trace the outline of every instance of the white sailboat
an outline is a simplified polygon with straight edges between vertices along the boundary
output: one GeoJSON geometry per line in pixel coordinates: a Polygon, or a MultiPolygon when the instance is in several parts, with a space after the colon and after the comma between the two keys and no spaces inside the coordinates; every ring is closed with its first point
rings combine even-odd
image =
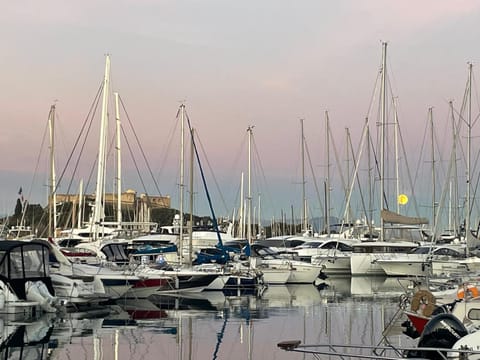
{"type": "MultiPolygon", "coordinates": [[[[381,90],[380,157],[380,191],[379,193],[381,214],[380,219],[380,229],[378,241],[369,241],[353,245],[353,252],[351,256],[351,271],[352,275],[386,275],[383,269],[375,260],[394,252],[401,252],[405,253],[418,246],[423,240],[423,235],[418,225],[428,223],[428,220],[421,218],[410,218],[387,210],[388,206],[385,197],[385,182],[386,172],[385,145],[387,118],[386,114],[387,110],[387,76],[386,61],[387,43],[383,42],[382,47],[381,90]],[[392,225],[387,227],[386,222],[392,225]]],[[[395,170],[398,178],[398,166],[395,170]]],[[[397,128],[397,122],[395,124],[397,128]]]]}

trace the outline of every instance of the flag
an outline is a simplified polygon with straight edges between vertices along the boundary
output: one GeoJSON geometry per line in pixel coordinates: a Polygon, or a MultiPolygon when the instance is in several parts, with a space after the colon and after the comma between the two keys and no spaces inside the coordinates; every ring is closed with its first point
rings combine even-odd
{"type": "Polygon", "coordinates": [[[22,195],[22,187],[20,187],[18,194],[18,195],[22,195]]]}

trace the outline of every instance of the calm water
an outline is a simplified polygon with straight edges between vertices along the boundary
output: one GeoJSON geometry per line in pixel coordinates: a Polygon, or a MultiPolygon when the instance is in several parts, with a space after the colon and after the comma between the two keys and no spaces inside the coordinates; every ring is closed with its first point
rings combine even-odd
{"type": "MultiPolygon", "coordinates": [[[[36,321],[24,325],[3,320],[2,358],[33,359],[229,359],[313,359],[312,355],[287,352],[278,348],[276,343],[286,340],[300,340],[306,344],[330,343],[345,344],[377,344],[381,339],[382,331],[398,310],[398,299],[403,290],[397,280],[383,278],[338,278],[326,280],[318,286],[306,285],[272,286],[257,294],[224,294],[220,291],[194,294],[188,297],[156,297],[149,300],[122,300],[98,312],[72,313],[61,316],[45,316],[36,321]]],[[[399,328],[392,331],[394,335],[389,338],[394,344],[404,338],[399,328]]]]}

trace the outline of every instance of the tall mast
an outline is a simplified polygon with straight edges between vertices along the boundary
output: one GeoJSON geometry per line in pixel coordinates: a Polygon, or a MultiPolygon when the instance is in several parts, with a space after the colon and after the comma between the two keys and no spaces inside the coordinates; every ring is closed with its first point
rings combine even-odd
{"type": "Polygon", "coordinates": [[[240,194],[240,203],[239,216],[240,236],[243,240],[245,237],[245,225],[244,227],[245,222],[244,217],[245,219],[244,198],[244,174],[242,171],[241,175],[240,194]]]}
{"type": "Polygon", "coordinates": [[[429,116],[429,120],[431,128],[431,158],[432,164],[431,168],[432,184],[432,229],[436,229],[436,204],[435,200],[436,196],[436,192],[435,169],[435,162],[434,139],[434,134],[433,113],[433,109],[431,106],[428,110],[429,116]]]}
{"type": "Polygon", "coordinates": [[[325,184],[325,224],[326,230],[328,235],[330,235],[330,137],[329,118],[328,111],[325,111],[325,117],[326,149],[326,165],[327,169],[326,174],[327,174],[325,184]]]}
{"type": "Polygon", "coordinates": [[[49,237],[55,238],[55,231],[57,227],[56,204],[56,175],[55,171],[54,150],[54,146],[55,136],[54,132],[55,126],[55,105],[51,105],[48,121],[49,125],[50,145],[50,179],[49,210],[49,237]]]}
{"type": "MultiPolygon", "coordinates": [[[[78,210],[77,221],[77,228],[81,228],[83,224],[83,179],[80,179],[79,190],[78,210]]],[[[73,228],[73,223],[72,226],[73,228]]]]}
{"type": "MultiPolygon", "coordinates": [[[[382,46],[382,70],[381,93],[381,139],[380,137],[381,144],[380,155],[381,159],[380,164],[380,211],[384,209],[385,204],[384,197],[384,189],[385,167],[385,135],[386,129],[386,63],[387,43],[383,41],[382,46]]],[[[380,234],[380,240],[383,241],[384,239],[384,221],[380,215],[380,225],[381,229],[380,234]]]]}
{"type": "Polygon", "coordinates": [[[305,163],[304,165],[305,159],[305,145],[304,128],[303,123],[304,119],[300,119],[301,127],[301,146],[302,146],[301,150],[302,176],[302,223],[303,229],[302,229],[304,232],[308,230],[307,217],[307,203],[305,189],[305,163]]]}
{"type": "MultiPolygon", "coordinates": [[[[368,210],[368,220],[369,234],[373,234],[373,191],[372,186],[373,172],[371,154],[371,149],[370,128],[367,124],[366,134],[367,142],[367,151],[368,173],[368,197],[369,201],[368,210]]],[[[365,121],[368,125],[368,116],[365,121]]]]}
{"type": "Polygon", "coordinates": [[[183,238],[184,208],[184,174],[185,170],[184,161],[185,157],[184,150],[185,146],[184,142],[185,138],[184,134],[185,128],[185,105],[181,103],[180,108],[181,134],[180,155],[180,200],[179,209],[180,215],[179,234],[179,255],[180,263],[182,263],[183,253],[183,238]]]}
{"type": "MultiPolygon", "coordinates": [[[[398,120],[397,105],[395,99],[395,98],[392,99],[394,110],[394,138],[395,160],[395,171],[396,193],[396,200],[400,194],[400,185],[399,162],[398,139],[398,131],[399,129],[398,120]]],[[[397,213],[400,213],[400,205],[398,201],[395,201],[396,205],[397,213]]]]}
{"type": "MultiPolygon", "coordinates": [[[[261,195],[259,192],[258,199],[258,218],[257,222],[258,226],[258,231],[259,239],[261,236],[262,229],[261,222],[261,195]]],[[[283,221],[283,216],[282,218],[282,223],[283,221]]]]}
{"type": "Polygon", "coordinates": [[[121,163],[121,125],[119,109],[119,95],[116,91],[114,94],[115,100],[115,106],[116,128],[116,141],[117,163],[117,176],[116,180],[117,184],[117,220],[118,224],[117,226],[119,229],[123,226],[121,225],[122,221],[122,205],[121,207],[122,199],[122,195],[121,170],[122,172],[121,163]]]}
{"type": "Polygon", "coordinates": [[[455,159],[453,163],[454,169],[454,173],[450,181],[453,182],[453,196],[451,196],[450,201],[452,202],[451,209],[453,209],[453,224],[451,221],[450,224],[451,224],[450,229],[454,229],[454,235],[460,237],[459,230],[459,225],[458,221],[459,217],[458,210],[458,201],[459,197],[458,188],[458,178],[457,174],[458,172],[456,158],[457,131],[455,123],[453,104],[453,102],[449,101],[450,112],[451,116],[452,134],[453,139],[452,140],[453,145],[452,154],[453,152],[452,158],[455,159]]]}
{"type": "MultiPolygon", "coordinates": [[[[345,197],[347,198],[350,191],[349,189],[349,185],[351,181],[350,178],[350,163],[351,145],[351,141],[350,132],[349,127],[345,128],[346,136],[346,164],[347,164],[346,168],[347,180],[345,183],[345,190],[344,188],[345,197]]],[[[345,212],[346,216],[345,219],[341,219],[348,224],[350,224],[352,219],[352,213],[349,199],[346,203],[346,207],[347,211],[345,212]]],[[[353,162],[354,166],[355,168],[355,164],[353,162]]]]}
{"type": "Polygon", "coordinates": [[[470,213],[471,209],[470,200],[470,192],[471,188],[470,179],[471,153],[471,108],[472,86],[472,70],[473,66],[472,63],[469,63],[468,93],[468,113],[467,136],[467,149],[466,180],[467,184],[466,193],[466,212],[467,210],[465,221],[465,237],[468,246],[468,243],[470,228],[470,213]]]}
{"type": "Polygon", "coordinates": [[[109,86],[110,64],[110,58],[107,53],[105,64],[105,72],[103,84],[103,94],[102,105],[101,122],[99,142],[99,146],[96,189],[93,221],[94,231],[94,240],[97,240],[99,227],[104,218],[103,201],[103,196],[105,180],[104,178],[105,174],[106,160],[106,147],[108,128],[108,96],[109,86]]]}
{"type": "Polygon", "coordinates": [[[193,185],[194,187],[194,128],[192,128],[191,131],[190,168],[190,176],[189,185],[190,189],[189,200],[190,215],[189,228],[189,232],[188,255],[188,264],[191,268],[192,264],[193,244],[193,225],[194,197],[193,199],[194,190],[193,185]]]}
{"type": "Polygon", "coordinates": [[[251,142],[253,134],[253,126],[249,126],[247,129],[248,135],[248,191],[247,204],[248,208],[247,229],[247,239],[249,244],[253,243],[252,242],[252,229],[251,224],[252,218],[252,207],[251,184],[251,142]]]}

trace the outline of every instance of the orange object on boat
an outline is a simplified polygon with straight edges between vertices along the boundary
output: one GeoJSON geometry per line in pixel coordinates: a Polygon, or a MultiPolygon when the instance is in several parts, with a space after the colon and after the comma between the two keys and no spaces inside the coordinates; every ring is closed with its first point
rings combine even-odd
{"type": "Polygon", "coordinates": [[[475,298],[479,296],[479,291],[477,287],[473,285],[469,285],[465,286],[461,286],[457,292],[457,298],[460,299],[465,299],[465,296],[468,296],[470,298],[475,298]]]}

